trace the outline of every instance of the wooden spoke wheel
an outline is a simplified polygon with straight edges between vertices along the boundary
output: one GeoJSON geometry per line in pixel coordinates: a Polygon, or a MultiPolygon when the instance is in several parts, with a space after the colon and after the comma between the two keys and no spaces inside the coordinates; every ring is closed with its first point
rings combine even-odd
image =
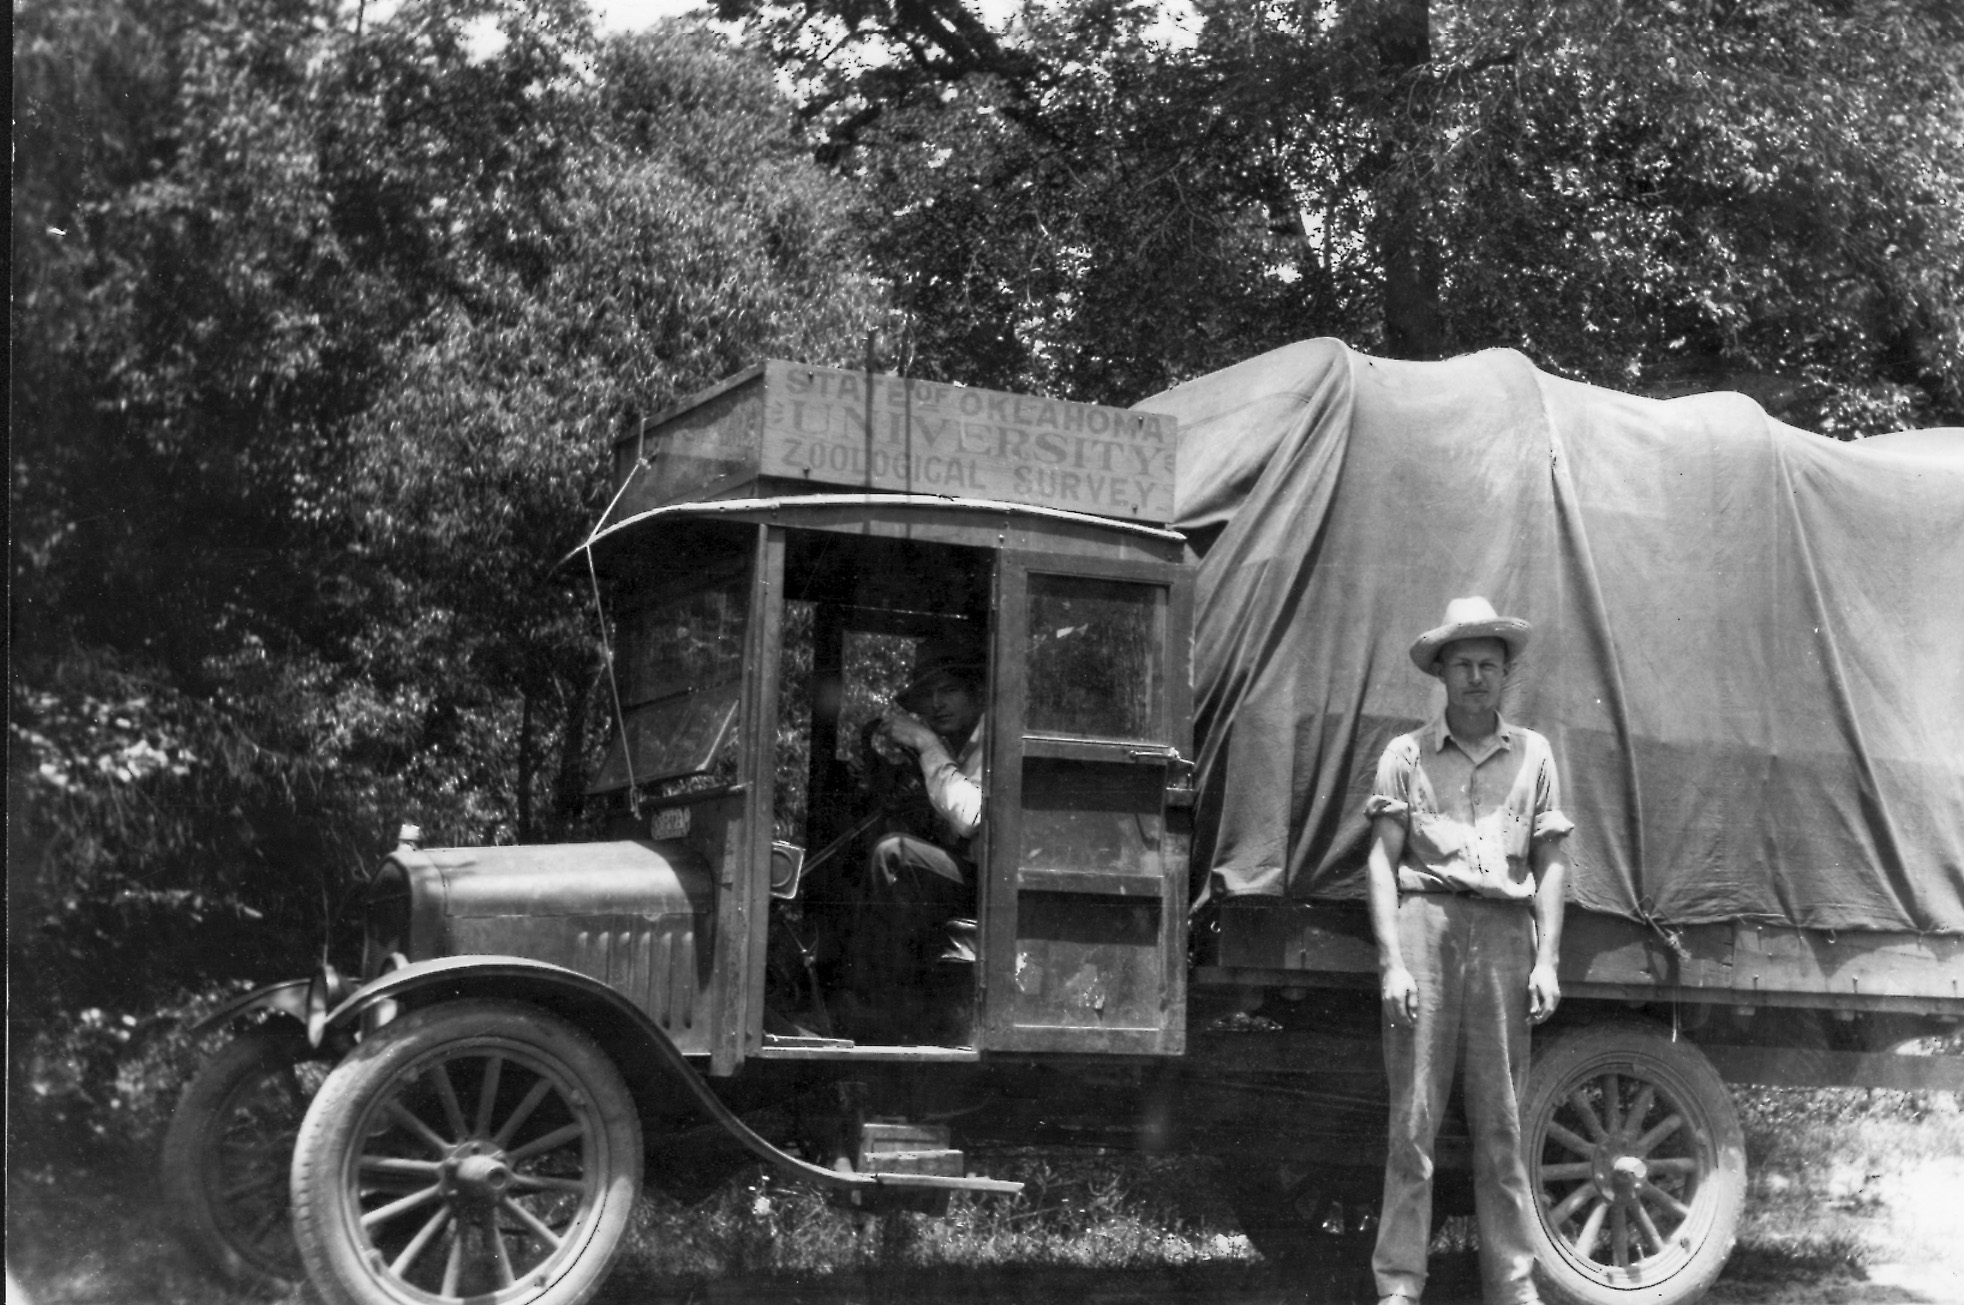
{"type": "Polygon", "coordinates": [[[1745,1171],[1742,1133],[1729,1093],[1705,1057],[1691,1044],[1646,1024],[1623,1022],[1564,1031],[1537,1045],[1523,1109],[1524,1144],[1540,1217],[1535,1230],[1543,1295],[1573,1305],[1675,1305],[1702,1297],[1730,1255],[1743,1203],[1745,1171]]]}
{"type": "Polygon", "coordinates": [[[295,1230],[309,1277],[329,1305],[432,1305],[469,1300],[476,1305],[576,1305],[597,1291],[621,1242],[641,1180],[641,1133],[634,1103],[610,1059],[573,1026],[536,1008],[508,1002],[458,1001],[423,1009],[385,1026],[362,1043],[324,1083],[299,1134],[293,1172],[295,1230]]]}
{"type": "Polygon", "coordinates": [[[329,1069],[297,1029],[260,1028],[244,1033],[221,1049],[186,1086],[167,1131],[162,1150],[162,1185],[172,1222],[186,1246],[227,1282],[246,1288],[268,1288],[299,1280],[303,1270],[290,1225],[289,1171],[296,1135],[308,1106],[329,1069]]]}

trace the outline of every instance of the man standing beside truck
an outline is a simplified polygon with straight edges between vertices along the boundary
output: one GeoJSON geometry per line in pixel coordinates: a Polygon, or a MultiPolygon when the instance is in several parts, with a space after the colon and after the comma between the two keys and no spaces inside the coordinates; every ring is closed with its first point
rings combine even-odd
{"type": "Polygon", "coordinates": [[[1387,1163],[1379,1233],[1372,1263],[1381,1305],[1416,1305],[1423,1291],[1430,1234],[1434,1140],[1456,1074],[1463,1075],[1466,1113],[1473,1144],[1474,1183],[1484,1295],[1490,1305],[1536,1302],[1530,1230],[1536,1215],[1522,1151],[1519,1103],[1528,1065],[1529,1026],[1551,1017],[1560,998],[1557,973],[1566,871],[1562,845],[1573,825],[1563,813],[1552,753],[1545,738],[1500,716],[1502,689],[1532,630],[1525,620],[1499,616],[1486,598],[1453,599],[1443,624],[1420,636],[1409,650],[1416,666],[1443,681],[1448,702],[1442,715],[1386,747],[1366,810],[1372,822],[1367,894],[1378,950],[1386,1064],[1391,1100],[1387,1163]]]}

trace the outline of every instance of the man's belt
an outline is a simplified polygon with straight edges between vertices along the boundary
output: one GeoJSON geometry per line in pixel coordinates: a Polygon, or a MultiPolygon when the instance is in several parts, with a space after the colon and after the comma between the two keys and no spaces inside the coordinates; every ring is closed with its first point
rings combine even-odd
{"type": "Polygon", "coordinates": [[[1432,895],[1461,897],[1498,903],[1526,906],[1532,904],[1532,897],[1506,897],[1484,894],[1474,889],[1445,885],[1435,887],[1415,888],[1398,887],[1399,898],[1416,895],[1432,895]]]}

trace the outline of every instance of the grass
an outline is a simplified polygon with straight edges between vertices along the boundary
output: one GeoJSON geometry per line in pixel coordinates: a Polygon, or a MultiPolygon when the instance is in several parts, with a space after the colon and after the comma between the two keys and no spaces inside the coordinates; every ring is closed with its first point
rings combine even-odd
{"type": "MultiPolygon", "coordinates": [[[[639,1207],[628,1245],[602,1299],[617,1305],[730,1298],[735,1283],[744,1299],[877,1302],[908,1299],[1056,1301],[1302,1299],[1302,1289],[1259,1261],[1217,1193],[1217,1164],[1204,1158],[1014,1151],[975,1156],[979,1170],[1026,1182],[1025,1194],[1009,1200],[955,1200],[946,1217],[855,1212],[752,1171],[688,1209],[652,1193],[639,1207]]],[[[1766,1090],[1740,1094],[1752,1183],[1737,1252],[1711,1299],[1717,1305],[1877,1305],[1964,1299],[1964,1108],[1948,1093],[1766,1090]]],[[[45,1164],[10,1172],[8,1263],[35,1305],[241,1305],[263,1298],[227,1291],[207,1278],[172,1242],[147,1166],[100,1158],[89,1164],[45,1164]]]]}
{"type": "MultiPolygon", "coordinates": [[[[833,1204],[812,1190],[778,1183],[757,1170],[732,1181],[698,1206],[685,1207],[652,1191],[639,1205],[628,1243],[601,1299],[615,1303],[701,1299],[719,1281],[744,1280],[755,1286],[821,1286],[831,1299],[863,1288],[869,1299],[960,1299],[1004,1298],[1004,1276],[1037,1275],[1044,1284],[1012,1293],[1019,1299],[1081,1300],[1069,1286],[1073,1272],[1258,1271],[1261,1262],[1214,1193],[1205,1159],[1014,1151],[982,1157],[987,1172],[1027,1183],[1023,1195],[995,1200],[954,1199],[946,1216],[864,1213],[833,1204]]],[[[36,1305],[246,1305],[269,1298],[224,1289],[176,1246],[148,1173],[102,1164],[16,1172],[10,1188],[9,1267],[36,1305]]],[[[275,1300],[302,1305],[297,1291],[275,1300]]]]}
{"type": "MultiPolygon", "coordinates": [[[[182,1251],[169,1229],[153,1177],[125,1166],[101,1162],[83,1165],[45,1165],[8,1172],[7,1271],[34,1305],[255,1305],[267,1298],[228,1290],[182,1251]]],[[[301,1305],[299,1292],[290,1295],[290,1305],[301,1305]]]]}
{"type": "Polygon", "coordinates": [[[1011,1199],[953,1199],[945,1216],[864,1213],[836,1205],[809,1189],[783,1185],[756,1173],[729,1185],[703,1205],[686,1209],[655,1195],[642,1203],[628,1247],[605,1295],[605,1300],[701,1299],[715,1282],[742,1279],[756,1288],[822,1288],[826,1299],[1082,1299],[1066,1285],[1077,1275],[1122,1272],[1233,1274],[1259,1269],[1260,1261],[1214,1193],[1205,1159],[1015,1151],[976,1156],[978,1168],[993,1176],[1024,1181],[1025,1192],[1011,1199]]]}
{"type": "Polygon", "coordinates": [[[1854,1089],[1762,1089],[1738,1094],[1746,1137],[1750,1185],[1737,1248],[1714,1301],[1829,1304],[1848,1298],[1847,1284],[1866,1284],[1869,1291],[1899,1287],[1901,1295],[1862,1297],[1938,1302],[1964,1301],[1964,1108],[1955,1094],[1854,1089]]]}

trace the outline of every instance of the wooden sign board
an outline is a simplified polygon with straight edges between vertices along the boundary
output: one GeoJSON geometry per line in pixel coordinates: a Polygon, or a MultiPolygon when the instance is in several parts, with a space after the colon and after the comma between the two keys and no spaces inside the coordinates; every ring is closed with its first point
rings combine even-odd
{"type": "Polygon", "coordinates": [[[616,446],[616,485],[622,489],[609,520],[672,503],[763,494],[865,490],[991,499],[1159,524],[1173,519],[1177,420],[1169,416],[863,372],[770,361],[693,397],[623,438],[616,446]]]}
{"type": "Polygon", "coordinates": [[[1005,393],[951,384],[773,361],[765,365],[761,473],[831,486],[984,498],[1142,521],[1163,522],[1173,519],[1177,421],[1172,416],[1005,393]]]}

